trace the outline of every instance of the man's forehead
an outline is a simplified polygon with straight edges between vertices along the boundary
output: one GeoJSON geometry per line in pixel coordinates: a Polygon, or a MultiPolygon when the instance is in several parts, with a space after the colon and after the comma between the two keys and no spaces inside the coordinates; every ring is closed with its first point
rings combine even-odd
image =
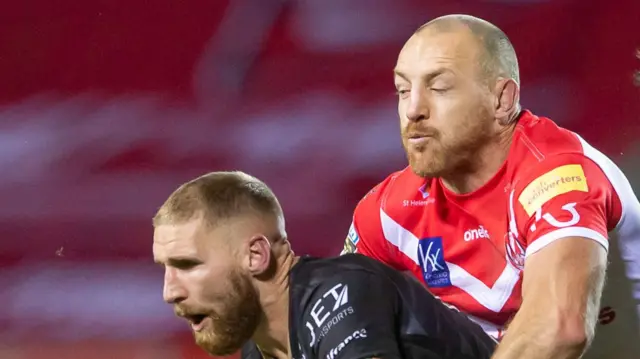
{"type": "Polygon", "coordinates": [[[478,45],[477,39],[464,32],[435,32],[428,30],[424,30],[421,32],[413,35],[407,42],[400,52],[397,62],[396,69],[400,72],[406,72],[422,65],[426,67],[433,66],[445,66],[454,67],[458,65],[477,61],[478,45]]]}
{"type": "Polygon", "coordinates": [[[158,226],[154,229],[153,246],[154,257],[159,257],[155,260],[160,260],[170,255],[194,255],[199,251],[204,235],[205,237],[204,227],[200,221],[188,221],[188,222],[176,224],[163,224],[158,226]]]}

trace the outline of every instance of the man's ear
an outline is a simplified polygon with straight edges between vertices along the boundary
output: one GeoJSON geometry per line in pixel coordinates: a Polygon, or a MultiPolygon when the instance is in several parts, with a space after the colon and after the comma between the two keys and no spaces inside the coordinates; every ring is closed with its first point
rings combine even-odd
{"type": "Polygon", "coordinates": [[[513,117],[514,113],[519,110],[519,86],[513,79],[499,78],[496,82],[494,91],[495,97],[495,114],[496,118],[500,123],[502,125],[508,125],[513,117]]]}
{"type": "Polygon", "coordinates": [[[248,271],[255,277],[264,275],[270,268],[272,258],[271,243],[264,235],[255,235],[250,240],[248,244],[249,253],[248,254],[248,271]]]}

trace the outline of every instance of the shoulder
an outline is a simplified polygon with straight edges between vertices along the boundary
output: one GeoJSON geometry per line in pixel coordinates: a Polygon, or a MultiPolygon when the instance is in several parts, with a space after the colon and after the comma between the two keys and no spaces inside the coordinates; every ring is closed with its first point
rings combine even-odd
{"type": "Polygon", "coordinates": [[[609,187],[622,194],[628,194],[630,187],[626,178],[620,169],[605,155],[596,149],[577,134],[559,126],[549,119],[533,115],[529,112],[525,112],[522,121],[518,125],[509,159],[511,168],[513,185],[523,191],[523,195],[533,196],[539,198],[540,193],[536,194],[536,183],[549,197],[575,190],[586,192],[591,188],[609,187]],[[546,182],[555,179],[550,183],[546,182]]]}
{"type": "MultiPolygon", "coordinates": [[[[293,303],[298,303],[300,312],[308,312],[318,302],[338,301],[340,297],[345,295],[352,297],[366,296],[370,289],[369,284],[375,281],[376,289],[383,288],[388,291],[396,291],[394,281],[399,280],[395,276],[400,274],[388,266],[376,260],[357,253],[349,253],[337,257],[327,258],[314,258],[310,257],[302,258],[292,271],[290,282],[293,303]]],[[[337,303],[327,303],[337,308],[337,303]]]]}
{"type": "MultiPolygon", "coordinates": [[[[292,276],[291,285],[298,288],[304,288],[305,290],[312,291],[321,286],[330,286],[341,280],[348,279],[350,280],[372,276],[378,276],[393,269],[378,261],[357,253],[348,253],[337,257],[323,258],[307,257],[301,258],[299,263],[294,268],[291,274],[292,276]]],[[[383,282],[385,277],[381,276],[380,281],[383,282]]]]}
{"type": "Polygon", "coordinates": [[[408,188],[412,190],[411,195],[419,192],[420,186],[424,183],[423,179],[413,173],[408,166],[402,170],[393,173],[388,176],[381,182],[372,188],[358,203],[355,210],[355,215],[362,213],[368,215],[372,212],[377,212],[381,208],[386,207],[389,200],[393,201],[394,199],[408,197],[405,193],[408,188]]]}
{"type": "Polygon", "coordinates": [[[543,129],[527,128],[521,129],[522,133],[516,135],[515,151],[521,150],[524,155],[510,157],[511,185],[509,212],[516,230],[510,223],[510,231],[514,233],[519,232],[526,248],[526,254],[533,253],[557,239],[569,236],[586,237],[597,241],[607,248],[608,232],[617,229],[623,230],[624,218],[631,214],[640,214],[640,206],[627,179],[619,168],[605,155],[593,147],[578,135],[559,127],[548,120],[541,119],[534,121],[524,121],[524,127],[535,127],[540,125],[543,129]]]}
{"type": "Polygon", "coordinates": [[[514,159],[524,167],[543,161],[547,158],[560,154],[580,154],[584,153],[581,138],[573,132],[559,126],[549,118],[537,116],[528,111],[524,111],[516,127],[513,139],[514,143],[511,150],[510,158],[514,159]]]}
{"type": "Polygon", "coordinates": [[[341,254],[352,253],[356,252],[369,256],[400,270],[406,270],[407,264],[397,246],[387,234],[385,224],[391,223],[390,219],[397,220],[407,215],[406,209],[415,202],[424,203],[429,195],[425,188],[425,180],[415,174],[408,167],[392,174],[366,194],[356,207],[353,213],[352,222],[341,254]]]}

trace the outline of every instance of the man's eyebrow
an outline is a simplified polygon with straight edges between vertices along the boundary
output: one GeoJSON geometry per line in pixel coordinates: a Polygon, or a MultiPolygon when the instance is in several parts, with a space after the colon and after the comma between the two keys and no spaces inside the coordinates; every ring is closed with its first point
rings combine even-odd
{"type": "MultiPolygon", "coordinates": [[[[443,67],[439,67],[428,73],[423,76],[423,77],[426,82],[430,82],[431,81],[435,78],[441,75],[446,73],[450,73],[453,74],[453,70],[452,72],[449,68],[443,67]]],[[[408,76],[399,70],[398,69],[394,69],[393,71],[395,76],[399,77],[407,81],[408,81],[408,76]]]]}
{"type": "Polygon", "coordinates": [[[192,257],[172,257],[164,260],[156,259],[154,259],[154,263],[157,265],[162,266],[166,266],[168,265],[173,267],[182,265],[191,264],[198,264],[202,263],[199,259],[192,257]]]}
{"type": "Polygon", "coordinates": [[[407,76],[403,73],[400,71],[396,69],[393,70],[394,76],[401,77],[403,79],[408,81],[407,76]]]}

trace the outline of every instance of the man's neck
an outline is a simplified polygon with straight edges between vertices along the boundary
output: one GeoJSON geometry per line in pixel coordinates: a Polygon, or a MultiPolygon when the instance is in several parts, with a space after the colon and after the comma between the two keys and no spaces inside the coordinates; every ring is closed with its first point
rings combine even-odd
{"type": "Polygon", "coordinates": [[[507,127],[496,136],[494,140],[489,142],[478,151],[469,167],[461,171],[456,171],[450,175],[441,177],[443,185],[451,191],[458,194],[464,194],[474,192],[490,181],[493,176],[497,173],[507,159],[512,141],[515,124],[507,127]]]}
{"type": "Polygon", "coordinates": [[[290,358],[291,354],[289,336],[289,272],[298,259],[290,249],[286,253],[277,260],[276,272],[273,278],[269,281],[262,284],[259,289],[263,310],[263,317],[259,326],[252,338],[265,357],[269,357],[281,359],[290,358]]]}

